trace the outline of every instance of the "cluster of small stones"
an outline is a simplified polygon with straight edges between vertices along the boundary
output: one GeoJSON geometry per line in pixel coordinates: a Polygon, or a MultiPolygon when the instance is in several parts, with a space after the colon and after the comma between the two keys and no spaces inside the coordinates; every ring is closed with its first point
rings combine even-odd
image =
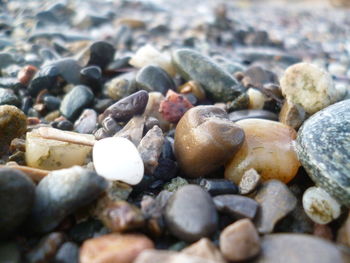
{"type": "MultiPolygon", "coordinates": [[[[335,48],[319,55],[306,48],[296,55],[290,43],[276,40],[264,30],[250,29],[232,17],[236,6],[219,5],[206,14],[214,19],[207,21],[181,11],[173,0],[163,6],[145,1],[101,1],[98,7],[93,1],[58,2],[48,6],[18,1],[0,1],[0,262],[111,263],[180,263],[277,262],[340,263],[350,262],[350,90],[346,87],[350,82],[345,61],[350,65],[350,58],[342,58],[342,63],[334,63],[340,51],[335,48]],[[325,68],[319,65],[321,57],[329,66],[325,68]],[[311,58],[315,63],[300,62],[311,58]],[[325,61],[324,54],[331,59],[325,61]]],[[[273,24],[297,23],[294,16],[306,16],[299,14],[285,17],[271,11],[276,19],[273,24]]],[[[304,30],[305,38],[295,40],[313,46],[316,38],[304,39],[312,33],[304,30]]],[[[246,11],[259,22],[259,16],[252,8],[242,11],[242,19],[246,11]]],[[[331,32],[334,22],[328,20],[327,31],[339,35],[342,31],[331,32]]]]}

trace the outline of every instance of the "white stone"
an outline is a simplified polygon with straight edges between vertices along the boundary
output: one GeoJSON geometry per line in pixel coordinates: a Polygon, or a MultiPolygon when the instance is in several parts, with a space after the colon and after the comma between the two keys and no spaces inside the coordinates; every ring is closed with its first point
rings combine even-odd
{"type": "Polygon", "coordinates": [[[258,90],[253,88],[249,88],[247,92],[247,93],[249,97],[249,109],[263,109],[265,102],[267,99],[265,95],[263,93],[258,90]]]}
{"type": "Polygon", "coordinates": [[[281,90],[286,99],[294,104],[300,104],[308,114],[312,114],[336,102],[339,98],[338,90],[334,86],[331,75],[321,68],[315,65],[307,63],[298,63],[287,68],[281,80],[281,90]]]}
{"type": "Polygon", "coordinates": [[[132,142],[125,138],[119,137],[108,137],[100,140],[96,142],[93,148],[93,162],[97,173],[102,176],[108,180],[116,180],[124,182],[131,185],[136,185],[142,180],[144,172],[144,167],[143,162],[137,149],[132,142]]]}
{"type": "Polygon", "coordinates": [[[317,187],[310,187],[305,191],[302,199],[303,207],[307,215],[315,222],[319,224],[326,224],[332,221],[340,216],[341,208],[338,202],[327,193],[324,189],[317,187]]]}

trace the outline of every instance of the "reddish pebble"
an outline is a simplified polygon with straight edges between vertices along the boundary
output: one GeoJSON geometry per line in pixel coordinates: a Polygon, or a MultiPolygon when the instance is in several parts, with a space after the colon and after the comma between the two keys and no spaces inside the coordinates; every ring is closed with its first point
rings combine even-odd
{"type": "Polygon", "coordinates": [[[35,74],[38,70],[35,66],[31,65],[27,65],[19,71],[18,76],[17,76],[20,83],[26,86],[27,86],[34,76],[35,74]]]}
{"type": "Polygon", "coordinates": [[[36,117],[28,117],[27,120],[27,125],[36,125],[40,123],[40,119],[36,117]]]}
{"type": "Polygon", "coordinates": [[[187,98],[171,90],[168,90],[166,97],[160,104],[159,112],[161,113],[164,119],[172,123],[176,123],[179,121],[186,111],[193,107],[193,106],[187,99],[187,98]]]}
{"type": "Polygon", "coordinates": [[[333,234],[331,228],[327,225],[315,224],[314,226],[313,235],[329,240],[333,240],[333,234]]]}

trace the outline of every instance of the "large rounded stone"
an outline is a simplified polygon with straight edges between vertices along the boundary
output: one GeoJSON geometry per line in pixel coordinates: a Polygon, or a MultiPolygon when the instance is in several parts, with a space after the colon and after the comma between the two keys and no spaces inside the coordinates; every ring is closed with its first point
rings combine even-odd
{"type": "Polygon", "coordinates": [[[181,168],[188,176],[195,177],[204,176],[217,169],[224,164],[238,151],[242,144],[244,139],[244,133],[242,129],[227,119],[227,113],[223,110],[217,107],[211,106],[199,106],[189,109],[180,120],[176,128],[175,137],[175,152],[177,160],[181,168]]]}
{"type": "Polygon", "coordinates": [[[199,186],[195,185],[187,185],[180,188],[170,199],[166,207],[165,216],[166,223],[171,233],[180,239],[190,242],[196,241],[203,237],[209,236],[215,232],[218,224],[218,216],[213,201],[208,193],[199,186]]]}
{"type": "Polygon", "coordinates": [[[298,133],[296,150],[300,161],[309,175],[316,184],[324,189],[346,206],[350,207],[350,116],[350,100],[345,100],[328,107],[317,113],[307,120],[301,128],[298,133]]]}
{"type": "Polygon", "coordinates": [[[35,186],[33,182],[24,174],[20,171],[8,168],[1,168],[0,171],[0,239],[5,237],[16,229],[25,219],[29,213],[33,203],[35,190],[35,186]]]}
{"type": "Polygon", "coordinates": [[[190,49],[182,49],[174,51],[173,55],[173,62],[179,74],[187,80],[194,80],[201,84],[209,96],[215,101],[232,101],[244,93],[244,89],[238,81],[218,65],[210,58],[190,49]]]}
{"type": "Polygon", "coordinates": [[[341,251],[333,244],[326,240],[309,235],[301,234],[273,234],[271,235],[267,235],[262,238],[262,251],[259,257],[252,262],[257,263],[277,263],[281,262],[288,263],[297,263],[301,262],[314,263],[342,263],[349,262],[343,259],[341,251]]]}

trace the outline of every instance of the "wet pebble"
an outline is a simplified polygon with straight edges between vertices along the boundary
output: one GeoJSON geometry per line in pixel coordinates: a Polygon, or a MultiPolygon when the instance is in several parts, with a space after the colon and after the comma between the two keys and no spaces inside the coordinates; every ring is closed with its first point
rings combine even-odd
{"type": "Polygon", "coordinates": [[[253,199],[246,197],[238,195],[220,195],[215,197],[214,196],[213,200],[218,211],[228,214],[234,218],[236,219],[240,219],[245,218],[254,219],[259,207],[259,204],[253,199]]]}
{"type": "Polygon", "coordinates": [[[260,239],[258,233],[253,224],[249,219],[242,219],[230,225],[223,230],[220,235],[220,249],[225,258],[229,261],[240,261],[249,259],[255,256],[259,253],[260,249],[260,239]]]}
{"type": "Polygon", "coordinates": [[[106,188],[107,184],[105,180],[94,172],[85,169],[77,166],[71,168],[53,171],[47,176],[41,180],[36,189],[35,199],[31,215],[27,223],[28,230],[38,233],[44,233],[53,229],[67,216],[83,206],[88,204],[97,198],[106,188]]]}
{"type": "Polygon", "coordinates": [[[102,176],[108,180],[117,180],[133,185],[138,184],[142,180],[144,172],[144,167],[143,162],[139,153],[133,143],[127,139],[119,137],[113,137],[100,140],[96,142],[93,148],[93,162],[97,173],[102,176]]]}
{"type": "Polygon", "coordinates": [[[215,232],[218,222],[218,216],[213,202],[209,194],[199,186],[193,185],[187,185],[178,189],[168,202],[165,212],[165,218],[167,226],[172,234],[179,238],[179,239],[191,242],[196,241],[203,237],[209,236],[215,232]]]}
{"type": "Polygon", "coordinates": [[[70,120],[74,120],[77,119],[83,110],[88,107],[93,103],[94,96],[90,88],[86,87],[88,86],[79,85],[79,86],[74,87],[70,92],[65,95],[60,106],[60,111],[66,118],[70,120]]]}
{"type": "Polygon", "coordinates": [[[238,151],[242,144],[244,139],[244,133],[242,129],[228,120],[226,112],[218,107],[210,106],[198,106],[189,110],[181,119],[176,127],[174,148],[177,160],[181,168],[188,176],[195,177],[204,176],[217,169],[226,162],[238,151]]]}
{"type": "Polygon", "coordinates": [[[0,239],[5,238],[13,232],[22,224],[29,214],[31,210],[34,200],[35,190],[35,186],[33,182],[23,173],[17,170],[12,169],[8,168],[0,168],[0,215],[1,213],[0,222],[0,239]]]}
{"type": "Polygon", "coordinates": [[[267,234],[272,232],[276,223],[294,209],[297,203],[297,199],[284,183],[277,180],[270,180],[262,184],[257,193],[255,199],[260,205],[260,209],[257,218],[256,223],[259,233],[267,234]],[[275,201],[278,200],[278,202],[275,201]]]}
{"type": "Polygon", "coordinates": [[[135,258],[144,250],[148,249],[152,249],[154,247],[153,243],[150,239],[143,235],[139,234],[108,234],[85,241],[82,246],[80,252],[80,262],[83,263],[133,263],[135,258]]]}

